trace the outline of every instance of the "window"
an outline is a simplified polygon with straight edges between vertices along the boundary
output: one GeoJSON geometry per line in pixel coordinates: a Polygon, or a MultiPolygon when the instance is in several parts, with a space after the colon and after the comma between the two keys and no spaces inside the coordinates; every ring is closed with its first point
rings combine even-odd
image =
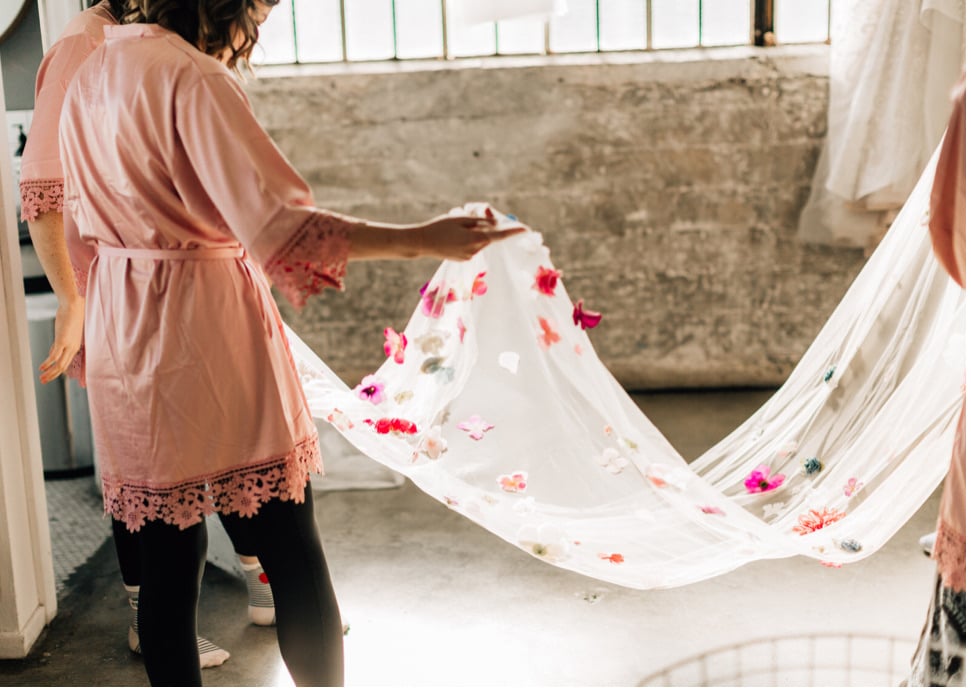
{"type": "Polygon", "coordinates": [[[253,58],[256,64],[268,64],[419,59],[444,59],[501,55],[531,55],[744,45],[763,42],[755,38],[771,30],[777,43],[825,42],[829,36],[830,0],[567,0],[568,13],[550,19],[526,18],[470,25],[461,20],[459,0],[281,0],[261,29],[261,39],[253,58]]]}

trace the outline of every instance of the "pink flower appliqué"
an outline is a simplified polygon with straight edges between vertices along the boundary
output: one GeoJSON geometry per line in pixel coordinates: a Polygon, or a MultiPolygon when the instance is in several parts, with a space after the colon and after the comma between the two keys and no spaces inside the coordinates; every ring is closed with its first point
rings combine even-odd
{"type": "Polygon", "coordinates": [[[374,375],[368,375],[363,378],[361,382],[354,390],[359,398],[370,401],[375,404],[380,404],[384,399],[384,392],[385,384],[378,378],[374,375]]]}
{"type": "Polygon", "coordinates": [[[863,483],[856,478],[852,476],[847,482],[843,489],[845,497],[851,497],[859,491],[862,487],[863,483]]]}
{"type": "Polygon", "coordinates": [[[404,333],[397,333],[392,327],[387,327],[384,331],[385,340],[384,347],[385,354],[393,359],[398,364],[404,363],[405,351],[408,341],[404,333]]]}
{"type": "Polygon", "coordinates": [[[441,426],[435,426],[427,432],[420,445],[420,450],[432,459],[438,459],[441,455],[447,451],[447,441],[441,435],[441,426]]]}
{"type": "Polygon", "coordinates": [[[720,508],[716,506],[705,505],[699,507],[702,512],[706,514],[724,516],[725,512],[720,508]]]}
{"type": "Polygon", "coordinates": [[[354,424],[349,417],[339,409],[335,408],[327,415],[326,420],[336,427],[339,431],[345,431],[354,427],[354,424]]]}
{"type": "Polygon", "coordinates": [[[801,535],[805,535],[819,530],[840,520],[846,516],[846,513],[827,507],[820,510],[811,509],[807,514],[799,515],[799,524],[791,529],[801,535]]]}
{"type": "Polygon", "coordinates": [[[549,296],[554,296],[557,280],[563,275],[560,271],[555,269],[538,266],[534,282],[534,288],[538,290],[541,294],[549,296]]]}
{"type": "Polygon", "coordinates": [[[484,438],[484,433],[496,427],[476,414],[464,421],[458,423],[457,427],[461,430],[467,432],[470,438],[474,440],[480,440],[484,438]]]}
{"type": "Polygon", "coordinates": [[[429,283],[427,283],[419,290],[422,297],[422,311],[424,315],[434,318],[438,318],[442,316],[445,310],[445,306],[449,303],[457,301],[457,295],[453,289],[449,289],[445,296],[440,296],[440,287],[429,289],[429,283]]]}
{"type": "Polygon", "coordinates": [[[528,474],[527,472],[518,472],[506,475],[501,475],[497,478],[497,482],[504,491],[512,493],[521,493],[526,491],[528,474]]]}
{"type": "Polygon", "coordinates": [[[770,477],[771,470],[768,465],[763,464],[758,466],[749,476],[745,481],[744,484],[749,493],[761,493],[771,491],[777,488],[785,481],[785,474],[777,474],[770,477]]]}
{"type": "Polygon", "coordinates": [[[596,327],[600,322],[602,318],[602,314],[595,311],[590,311],[583,308],[583,300],[581,299],[574,305],[573,316],[574,324],[579,325],[584,330],[596,327]]]}
{"type": "Polygon", "coordinates": [[[483,272],[478,273],[473,282],[471,291],[472,297],[481,296],[487,293],[488,287],[484,279],[487,272],[483,271],[483,272]]]}
{"type": "Polygon", "coordinates": [[[460,316],[457,320],[457,327],[459,335],[459,339],[460,343],[464,343],[464,339],[467,331],[467,328],[460,316]]]}
{"type": "Polygon", "coordinates": [[[547,349],[553,344],[561,340],[561,336],[549,322],[546,318],[540,317],[538,319],[540,327],[542,331],[538,336],[538,339],[542,347],[547,349]]]}
{"type": "Polygon", "coordinates": [[[603,560],[607,561],[613,564],[619,564],[624,563],[625,560],[622,554],[618,553],[598,553],[598,557],[603,560]]]}

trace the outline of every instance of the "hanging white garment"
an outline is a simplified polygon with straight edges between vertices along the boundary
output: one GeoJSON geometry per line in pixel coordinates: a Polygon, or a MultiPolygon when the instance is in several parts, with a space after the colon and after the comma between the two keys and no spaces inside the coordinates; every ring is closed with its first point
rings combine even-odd
{"type": "Polygon", "coordinates": [[[676,586],[715,576],[757,559],[806,555],[835,566],[871,555],[918,509],[945,475],[962,393],[964,294],[935,263],[925,225],[933,166],[924,174],[894,226],[783,387],[753,417],[706,454],[688,466],[601,364],[586,334],[574,324],[574,308],[536,232],[492,245],[468,263],[444,262],[426,288],[402,338],[388,331],[388,361],[356,390],[351,390],[293,333],[288,334],[314,417],[326,419],[364,454],[406,475],[425,492],[511,543],[552,564],[613,583],[643,589],[676,586]]]}
{"type": "Polygon", "coordinates": [[[964,52],[965,0],[856,0],[833,3],[827,136],[818,162],[811,193],[800,219],[799,237],[808,242],[861,247],[871,246],[881,234],[884,211],[900,208],[944,132],[950,110],[949,92],[960,77],[964,52]]]}

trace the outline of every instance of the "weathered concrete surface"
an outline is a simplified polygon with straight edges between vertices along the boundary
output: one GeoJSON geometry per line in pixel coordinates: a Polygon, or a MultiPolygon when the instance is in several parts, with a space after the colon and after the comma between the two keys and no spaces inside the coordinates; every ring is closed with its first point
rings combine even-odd
{"type": "MultiPolygon", "coordinates": [[[[364,217],[397,222],[417,221],[471,200],[487,200],[542,231],[570,293],[606,316],[591,336],[603,361],[627,388],[777,384],[784,380],[863,264],[860,252],[802,246],[794,238],[798,214],[806,196],[825,127],[827,88],[825,47],[763,50],[750,48],[604,57],[585,56],[468,62],[435,69],[389,65],[333,67],[327,72],[266,70],[247,87],[257,113],[281,148],[310,183],[320,206],[364,217]]],[[[284,306],[284,317],[339,374],[352,383],[381,363],[384,326],[403,327],[416,303],[418,292],[437,262],[352,264],[345,294],[327,293],[298,314],[284,306]]]]}

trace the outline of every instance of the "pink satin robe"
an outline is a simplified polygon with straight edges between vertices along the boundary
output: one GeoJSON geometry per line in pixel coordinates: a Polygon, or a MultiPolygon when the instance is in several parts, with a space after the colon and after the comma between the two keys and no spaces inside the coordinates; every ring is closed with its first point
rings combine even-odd
{"type": "Polygon", "coordinates": [[[89,399],[107,511],[133,531],[154,518],[186,528],[214,511],[250,516],[269,498],[302,500],[309,472],[321,469],[317,435],[282,329],[282,322],[262,270],[295,306],[327,286],[341,287],[348,251],[347,227],[352,220],[314,208],[310,190],[258,123],[236,78],[220,63],[158,25],[107,26],[106,39],[78,71],[65,99],[60,129],[66,204],[78,223],[81,239],[98,247],[89,275],[85,327],[89,399]]]}

